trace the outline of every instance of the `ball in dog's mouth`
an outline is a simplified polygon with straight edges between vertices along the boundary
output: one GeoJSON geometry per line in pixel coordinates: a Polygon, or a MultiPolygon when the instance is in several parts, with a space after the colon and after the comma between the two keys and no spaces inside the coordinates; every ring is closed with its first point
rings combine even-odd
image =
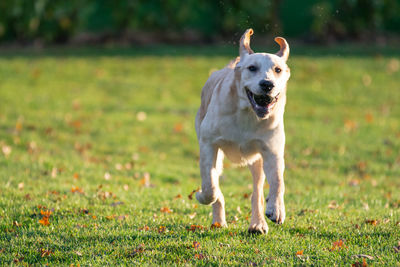
{"type": "Polygon", "coordinates": [[[259,95],[257,95],[252,92],[247,88],[246,89],[245,87],[246,93],[253,108],[258,117],[263,118],[270,112],[275,105],[278,99],[279,93],[274,97],[265,94],[259,95]]]}

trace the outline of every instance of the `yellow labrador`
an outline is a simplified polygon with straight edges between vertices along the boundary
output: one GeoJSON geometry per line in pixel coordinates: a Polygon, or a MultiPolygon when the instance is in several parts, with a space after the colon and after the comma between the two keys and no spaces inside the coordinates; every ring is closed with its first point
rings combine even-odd
{"type": "Polygon", "coordinates": [[[280,51],[275,54],[263,53],[254,53],[250,47],[250,37],[253,33],[253,29],[248,29],[240,39],[240,56],[224,68],[212,74],[202,89],[201,105],[197,114],[195,124],[200,150],[200,169],[202,180],[202,188],[195,196],[201,204],[212,205],[213,213],[213,224],[218,223],[222,226],[226,226],[224,198],[219,186],[219,177],[222,172],[224,155],[233,163],[241,165],[248,165],[253,177],[252,212],[250,225],[248,230],[252,233],[268,233],[268,226],[263,214],[264,204],[263,187],[266,174],[270,189],[267,201],[266,216],[275,223],[283,223],[285,219],[284,192],[284,149],[285,139],[283,117],[286,100],[286,85],[290,75],[290,70],[286,64],[289,54],[289,46],[284,38],[278,37],[274,39],[280,46],[280,51]]]}

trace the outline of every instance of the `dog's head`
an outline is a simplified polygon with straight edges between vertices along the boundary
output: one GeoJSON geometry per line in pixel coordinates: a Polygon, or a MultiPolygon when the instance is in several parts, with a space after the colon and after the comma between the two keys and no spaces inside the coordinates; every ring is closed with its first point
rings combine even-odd
{"type": "Polygon", "coordinates": [[[281,37],[276,37],[275,40],[280,46],[280,50],[276,54],[262,53],[254,53],[250,46],[250,37],[253,33],[253,29],[248,29],[241,38],[240,43],[240,60],[235,67],[235,74],[240,76],[239,95],[241,99],[246,101],[245,103],[251,107],[260,119],[266,119],[273,111],[278,102],[285,92],[286,88],[286,84],[290,76],[290,70],[286,64],[289,54],[289,46],[285,39],[281,37]]]}

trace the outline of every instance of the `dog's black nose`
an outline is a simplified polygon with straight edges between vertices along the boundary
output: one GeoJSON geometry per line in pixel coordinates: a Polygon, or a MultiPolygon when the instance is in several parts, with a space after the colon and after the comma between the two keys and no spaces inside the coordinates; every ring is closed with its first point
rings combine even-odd
{"type": "Polygon", "coordinates": [[[263,80],[262,79],[259,83],[259,85],[261,88],[263,90],[267,92],[271,91],[273,89],[274,85],[271,81],[263,80]]]}

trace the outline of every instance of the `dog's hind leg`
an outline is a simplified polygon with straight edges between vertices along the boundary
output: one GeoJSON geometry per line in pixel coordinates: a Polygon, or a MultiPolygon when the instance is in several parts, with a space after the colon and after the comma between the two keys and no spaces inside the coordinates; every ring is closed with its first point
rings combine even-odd
{"type": "Polygon", "coordinates": [[[224,154],[221,150],[208,144],[200,143],[200,169],[202,180],[202,189],[196,193],[196,197],[198,201],[202,204],[208,205],[212,204],[213,210],[213,224],[217,223],[222,226],[226,226],[225,213],[225,207],[224,198],[222,193],[219,187],[219,176],[221,175],[222,171],[224,154]]]}
{"type": "Polygon", "coordinates": [[[250,225],[248,231],[251,233],[255,233],[266,234],[268,231],[268,226],[264,217],[264,199],[263,188],[265,179],[265,175],[263,169],[263,161],[261,157],[260,159],[255,162],[251,165],[248,165],[253,177],[253,192],[251,202],[252,200],[252,213],[250,225]]]}

